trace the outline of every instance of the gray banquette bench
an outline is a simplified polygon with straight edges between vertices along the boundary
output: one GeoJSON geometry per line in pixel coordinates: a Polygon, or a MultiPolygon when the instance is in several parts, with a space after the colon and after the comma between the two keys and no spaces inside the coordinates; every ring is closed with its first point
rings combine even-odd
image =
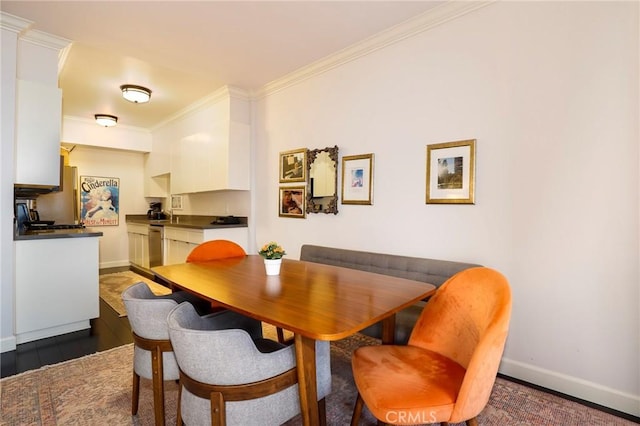
{"type": "MultiPolygon", "coordinates": [[[[438,287],[458,272],[472,267],[481,266],[475,264],[441,260],[360,251],[312,245],[302,245],[301,250],[300,260],[349,268],[414,280],[432,284],[438,287]]],[[[401,344],[406,343],[425,302],[424,301],[403,310],[396,315],[395,342],[401,344]]],[[[381,324],[379,323],[365,329],[363,333],[373,337],[380,338],[381,334],[381,324]]]]}

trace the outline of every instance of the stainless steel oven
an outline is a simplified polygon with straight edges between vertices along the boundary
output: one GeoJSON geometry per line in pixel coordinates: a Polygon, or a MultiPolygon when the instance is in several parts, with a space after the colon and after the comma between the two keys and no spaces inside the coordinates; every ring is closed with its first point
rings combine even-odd
{"type": "Polygon", "coordinates": [[[151,224],[153,225],[149,225],[148,235],[149,249],[149,267],[162,266],[163,264],[163,231],[164,229],[162,225],[155,225],[151,224]]]}

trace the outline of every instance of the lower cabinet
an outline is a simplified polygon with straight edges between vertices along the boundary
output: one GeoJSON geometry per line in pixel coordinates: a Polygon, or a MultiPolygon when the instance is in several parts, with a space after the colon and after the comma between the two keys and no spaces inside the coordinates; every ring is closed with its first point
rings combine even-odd
{"type": "Polygon", "coordinates": [[[164,251],[165,255],[164,264],[166,265],[171,264],[184,263],[191,250],[202,242],[217,239],[226,239],[237,243],[246,251],[248,251],[248,228],[244,227],[205,229],[193,229],[165,226],[164,229],[164,251]]]}
{"type": "Polygon", "coordinates": [[[90,328],[90,319],[99,317],[99,237],[77,237],[15,241],[15,323],[16,343],[18,344],[84,329],[90,328]]]}
{"type": "Polygon", "coordinates": [[[149,256],[148,225],[129,223],[128,222],[127,227],[129,250],[129,259],[130,263],[147,269],[149,268],[149,256]]]}

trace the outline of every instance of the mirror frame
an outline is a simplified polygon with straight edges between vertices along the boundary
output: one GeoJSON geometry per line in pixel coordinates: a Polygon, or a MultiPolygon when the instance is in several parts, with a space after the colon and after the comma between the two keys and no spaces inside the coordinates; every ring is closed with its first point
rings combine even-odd
{"type": "Polygon", "coordinates": [[[307,195],[307,205],[306,209],[307,213],[315,213],[338,214],[338,198],[337,194],[338,190],[338,146],[321,149],[307,150],[307,184],[308,188],[307,195]],[[323,152],[327,152],[330,159],[335,163],[334,172],[334,192],[332,196],[319,197],[319,198],[328,199],[328,202],[324,209],[320,210],[320,204],[315,204],[310,186],[311,178],[311,167],[317,156],[323,152]]]}

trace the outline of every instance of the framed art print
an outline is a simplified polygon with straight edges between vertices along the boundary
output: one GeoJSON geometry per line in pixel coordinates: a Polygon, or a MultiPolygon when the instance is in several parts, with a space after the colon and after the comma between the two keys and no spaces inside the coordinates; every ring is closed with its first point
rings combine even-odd
{"type": "Polygon", "coordinates": [[[282,217],[305,218],[306,210],[306,186],[287,186],[285,187],[280,187],[279,192],[279,216],[282,217]]]}
{"type": "Polygon", "coordinates": [[[475,159],[476,139],[427,145],[426,176],[426,204],[474,204],[475,176],[475,159]]]}
{"type": "Polygon", "coordinates": [[[373,171],[373,162],[374,154],[367,154],[351,156],[343,156],[342,161],[342,204],[349,204],[372,205],[373,171]]]}
{"type": "Polygon", "coordinates": [[[88,227],[101,226],[119,226],[119,202],[120,182],[120,178],[110,177],[80,176],[81,218],[84,225],[88,227]]]}
{"type": "Polygon", "coordinates": [[[182,210],[183,208],[182,195],[171,195],[171,209],[174,210],[182,210]]]}
{"type": "Polygon", "coordinates": [[[301,149],[283,152],[280,153],[280,167],[279,182],[281,183],[296,182],[306,182],[307,156],[307,149],[301,149]]]}

